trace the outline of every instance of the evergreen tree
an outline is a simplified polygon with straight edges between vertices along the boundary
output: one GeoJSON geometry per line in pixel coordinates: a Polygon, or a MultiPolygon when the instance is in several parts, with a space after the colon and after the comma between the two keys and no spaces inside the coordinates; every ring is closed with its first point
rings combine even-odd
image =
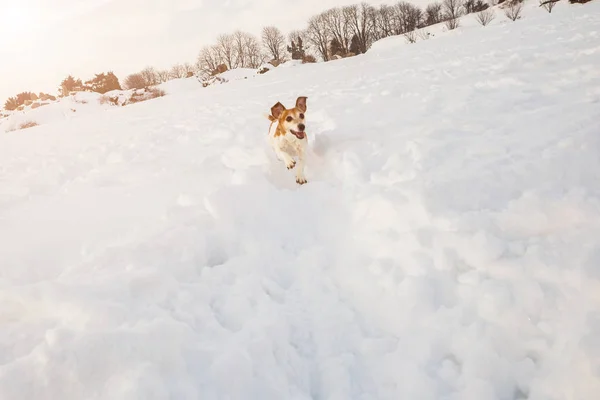
{"type": "Polygon", "coordinates": [[[69,95],[70,92],[77,91],[84,91],[84,86],[81,79],[76,79],[72,76],[70,74],[67,78],[62,81],[59,90],[60,96],[63,97],[69,95]]]}
{"type": "Polygon", "coordinates": [[[4,107],[7,111],[13,111],[17,109],[19,105],[16,98],[15,97],[11,97],[5,102],[4,107]]]}
{"type": "Polygon", "coordinates": [[[288,52],[290,52],[293,60],[301,60],[305,58],[305,51],[303,47],[303,43],[301,37],[298,37],[297,42],[296,44],[292,39],[291,46],[287,47],[288,52]]]}
{"type": "Polygon", "coordinates": [[[16,97],[17,105],[19,106],[25,104],[26,101],[32,100],[34,94],[30,92],[21,92],[23,93],[19,93],[16,97]]]}
{"type": "Polygon", "coordinates": [[[359,39],[357,35],[355,34],[352,38],[350,48],[350,52],[355,54],[356,55],[361,53],[361,48],[359,39]]]}
{"type": "Polygon", "coordinates": [[[85,82],[87,86],[86,88],[94,92],[102,94],[115,90],[122,90],[118,79],[113,72],[97,74],[96,73],[95,78],[85,82]]]}
{"type": "Polygon", "coordinates": [[[339,41],[335,38],[331,40],[330,45],[330,54],[333,56],[343,56],[344,54],[343,48],[339,41]]]}

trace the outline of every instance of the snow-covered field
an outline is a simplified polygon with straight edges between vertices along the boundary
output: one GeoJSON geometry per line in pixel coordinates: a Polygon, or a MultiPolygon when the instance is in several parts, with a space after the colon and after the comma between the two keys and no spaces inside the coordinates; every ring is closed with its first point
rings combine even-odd
{"type": "Polygon", "coordinates": [[[0,136],[0,400],[167,399],[231,399],[592,400],[600,391],[600,1],[582,6],[558,5],[551,15],[531,4],[522,21],[467,28],[408,46],[403,38],[386,39],[364,56],[327,63],[275,69],[258,77],[196,90],[183,90],[152,101],[85,114],[0,136]],[[308,95],[308,128],[311,151],[306,169],[308,185],[296,186],[292,172],[277,161],[265,142],[269,123],[263,116],[277,100],[290,107],[298,95],[308,95]]]}

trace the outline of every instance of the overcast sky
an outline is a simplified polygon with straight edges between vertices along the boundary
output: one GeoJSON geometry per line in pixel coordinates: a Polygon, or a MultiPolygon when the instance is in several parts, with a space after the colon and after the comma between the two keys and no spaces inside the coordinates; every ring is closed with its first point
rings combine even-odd
{"type": "MultiPolygon", "coordinates": [[[[241,29],[257,34],[264,25],[276,25],[286,33],[294,29],[303,28],[309,17],[329,7],[355,3],[359,0],[0,0],[0,102],[21,91],[46,92],[55,93],[61,80],[69,74],[85,80],[100,72],[112,70],[121,78],[148,65],[165,68],[177,62],[194,62],[202,45],[211,44],[218,34],[241,29]]],[[[369,0],[370,4],[392,3],[396,1],[369,0]]]]}

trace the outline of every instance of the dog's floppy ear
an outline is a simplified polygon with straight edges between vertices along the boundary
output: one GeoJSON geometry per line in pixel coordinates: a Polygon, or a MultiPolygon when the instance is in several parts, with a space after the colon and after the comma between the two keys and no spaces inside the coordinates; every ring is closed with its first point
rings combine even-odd
{"type": "Polygon", "coordinates": [[[284,105],[279,102],[277,102],[271,109],[271,113],[273,117],[277,119],[279,118],[281,114],[285,109],[284,105]]]}
{"type": "Polygon", "coordinates": [[[307,97],[298,97],[296,101],[296,108],[297,108],[303,112],[306,112],[307,108],[307,104],[306,103],[307,97]]]}

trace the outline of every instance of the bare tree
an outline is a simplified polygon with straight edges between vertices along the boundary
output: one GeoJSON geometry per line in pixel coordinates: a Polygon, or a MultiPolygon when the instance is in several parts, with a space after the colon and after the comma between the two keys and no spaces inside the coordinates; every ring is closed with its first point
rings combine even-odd
{"type": "Polygon", "coordinates": [[[373,7],[364,2],[359,5],[352,5],[343,8],[344,17],[348,26],[349,32],[355,45],[349,47],[356,47],[356,51],[361,54],[366,52],[371,45],[373,40],[372,37],[373,29],[372,25],[373,17],[376,11],[373,7]]]}
{"type": "Polygon", "coordinates": [[[402,34],[406,32],[403,22],[402,10],[403,6],[403,2],[400,2],[391,7],[391,19],[392,35],[398,35],[402,34]]]}
{"type": "Polygon", "coordinates": [[[249,34],[246,36],[245,45],[246,54],[248,66],[251,68],[259,68],[261,64],[263,64],[267,58],[262,50],[261,45],[259,41],[255,36],[249,34]]]}
{"type": "Polygon", "coordinates": [[[540,0],[540,7],[543,7],[549,13],[551,13],[554,7],[559,0],[540,0]]]}
{"type": "Polygon", "coordinates": [[[308,42],[314,46],[316,51],[324,61],[329,61],[330,59],[328,50],[330,38],[329,31],[327,25],[327,21],[323,13],[310,18],[308,23],[307,34],[308,42]]]}
{"type": "Polygon", "coordinates": [[[169,70],[161,70],[157,72],[157,74],[158,78],[161,83],[166,82],[170,79],[170,74],[169,70]]]}
{"type": "Polygon", "coordinates": [[[197,69],[196,68],[194,65],[188,62],[186,62],[183,66],[184,73],[184,77],[191,77],[195,75],[197,69]]]}
{"type": "Polygon", "coordinates": [[[495,17],[495,13],[493,9],[489,8],[488,9],[481,11],[476,14],[476,20],[483,26],[487,26],[495,17]]]}
{"type": "Polygon", "coordinates": [[[223,34],[217,38],[216,49],[218,53],[218,57],[221,62],[222,63],[226,64],[229,69],[237,68],[237,63],[235,47],[235,40],[233,35],[223,34]]]}
{"type": "Polygon", "coordinates": [[[445,25],[448,30],[452,30],[458,28],[459,24],[459,19],[461,15],[462,4],[462,0],[444,0],[442,7],[444,19],[446,20],[445,25]]]}
{"type": "Polygon", "coordinates": [[[280,30],[276,27],[273,26],[263,27],[262,34],[262,42],[263,46],[267,51],[270,57],[275,60],[281,61],[285,58],[286,46],[286,41],[284,36],[280,30]]]}
{"type": "Polygon", "coordinates": [[[125,88],[130,89],[142,89],[147,87],[146,81],[144,77],[141,73],[137,73],[129,75],[125,78],[124,84],[125,88]]]}
{"type": "Polygon", "coordinates": [[[258,39],[248,32],[237,31],[232,35],[233,39],[235,63],[235,67],[248,68],[258,68],[264,59],[258,39]]]}
{"type": "Polygon", "coordinates": [[[160,83],[160,79],[157,72],[155,68],[151,67],[147,67],[140,72],[140,73],[143,77],[146,84],[146,86],[152,86],[156,85],[160,83]]]}
{"type": "Polygon", "coordinates": [[[428,5],[425,10],[424,22],[427,26],[436,24],[442,22],[443,18],[442,8],[442,4],[438,2],[435,2],[428,5]]]}
{"type": "Polygon", "coordinates": [[[374,27],[374,36],[375,40],[377,40],[394,35],[393,28],[393,17],[394,11],[392,7],[384,4],[380,6],[375,16],[374,27]]]}
{"type": "Polygon", "coordinates": [[[245,46],[244,33],[238,30],[233,33],[232,36],[234,45],[234,49],[235,65],[237,69],[237,67],[246,68],[246,57],[245,46]]]}
{"type": "Polygon", "coordinates": [[[507,17],[508,18],[514,22],[514,21],[521,18],[522,8],[523,10],[523,5],[520,1],[516,0],[512,0],[505,9],[504,12],[507,17]]]}
{"type": "Polygon", "coordinates": [[[414,5],[405,1],[401,1],[394,6],[394,30],[396,34],[403,34],[414,30],[421,25],[423,17],[423,11],[414,5]]]}
{"type": "Polygon", "coordinates": [[[463,4],[464,14],[469,14],[478,12],[483,11],[488,8],[489,8],[489,4],[485,3],[483,0],[464,0],[463,4]]]}
{"type": "Polygon", "coordinates": [[[233,32],[234,47],[236,62],[236,66],[239,67],[244,68],[248,67],[248,60],[246,48],[246,42],[245,33],[240,31],[233,32]]]}
{"type": "Polygon", "coordinates": [[[336,39],[340,46],[340,52],[346,54],[349,50],[352,35],[350,33],[348,23],[341,8],[333,8],[324,12],[323,14],[329,34],[332,40],[336,39]]]}
{"type": "Polygon", "coordinates": [[[170,70],[170,78],[172,79],[176,79],[185,78],[187,73],[185,65],[178,63],[174,65],[173,65],[170,70]]]}
{"type": "Polygon", "coordinates": [[[222,59],[220,58],[219,49],[216,45],[211,46],[206,46],[202,48],[197,59],[196,63],[196,67],[200,72],[201,74],[208,75],[212,74],[212,72],[216,70],[219,65],[223,63],[222,59]]]}

